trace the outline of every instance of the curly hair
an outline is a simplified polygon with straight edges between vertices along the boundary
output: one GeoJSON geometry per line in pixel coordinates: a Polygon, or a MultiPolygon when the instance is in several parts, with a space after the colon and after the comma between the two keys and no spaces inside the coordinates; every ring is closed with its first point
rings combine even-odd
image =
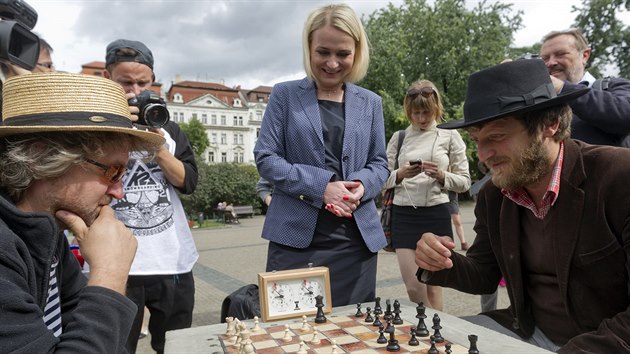
{"type": "Polygon", "coordinates": [[[128,151],[149,151],[148,157],[153,157],[154,152],[151,148],[141,141],[125,134],[106,132],[57,132],[53,133],[19,134],[6,137],[0,140],[0,185],[4,190],[15,202],[19,202],[28,188],[34,181],[55,178],[63,175],[72,167],[82,162],[88,157],[96,159],[103,157],[107,148],[111,147],[128,151]]]}

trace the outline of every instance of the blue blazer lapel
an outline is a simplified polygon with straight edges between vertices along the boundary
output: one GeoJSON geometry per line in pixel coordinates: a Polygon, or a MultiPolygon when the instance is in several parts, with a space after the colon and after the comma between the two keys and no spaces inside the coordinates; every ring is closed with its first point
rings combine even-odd
{"type": "Polygon", "coordinates": [[[305,78],[299,83],[300,90],[297,92],[297,96],[307,118],[311,124],[321,143],[324,144],[320,113],[315,86],[312,80],[305,78]]]}

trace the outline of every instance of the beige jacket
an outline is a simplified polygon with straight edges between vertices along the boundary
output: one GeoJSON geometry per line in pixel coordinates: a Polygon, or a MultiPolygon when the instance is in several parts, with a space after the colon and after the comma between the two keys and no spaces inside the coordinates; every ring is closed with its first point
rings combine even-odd
{"type": "Polygon", "coordinates": [[[471,185],[471,181],[465,143],[457,130],[438,129],[435,122],[428,130],[421,130],[411,125],[405,129],[406,133],[400,152],[398,160],[399,167],[410,161],[419,159],[437,162],[439,168],[445,172],[445,180],[442,186],[437,180],[421,173],[414,177],[403,179],[400,184],[395,185],[397,169],[394,169],[398,143],[398,132],[393,134],[387,146],[388,165],[391,172],[384,189],[395,187],[395,195],[393,203],[399,206],[410,206],[414,205],[418,207],[432,206],[449,202],[448,191],[452,190],[459,193],[467,191],[471,185]]]}

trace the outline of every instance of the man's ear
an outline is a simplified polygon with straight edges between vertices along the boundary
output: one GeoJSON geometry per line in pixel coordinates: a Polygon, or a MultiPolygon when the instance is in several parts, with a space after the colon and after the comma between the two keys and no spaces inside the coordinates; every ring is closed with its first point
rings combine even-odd
{"type": "Polygon", "coordinates": [[[588,48],[583,51],[581,60],[584,67],[585,66],[587,62],[590,57],[591,52],[591,48],[588,48]]]}
{"type": "Polygon", "coordinates": [[[550,138],[554,136],[558,130],[560,125],[560,119],[555,119],[553,122],[547,125],[543,126],[543,131],[542,131],[544,139],[545,138],[550,138]]]}
{"type": "Polygon", "coordinates": [[[103,76],[108,79],[111,79],[111,75],[108,70],[106,70],[103,72],[103,76]]]}

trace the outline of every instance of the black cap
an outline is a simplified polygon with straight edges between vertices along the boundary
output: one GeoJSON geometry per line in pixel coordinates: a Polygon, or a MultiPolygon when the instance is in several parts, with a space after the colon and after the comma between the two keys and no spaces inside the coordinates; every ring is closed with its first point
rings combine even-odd
{"type": "Polygon", "coordinates": [[[149,66],[153,71],[153,55],[146,45],[141,42],[137,41],[122,39],[118,39],[109,44],[106,49],[106,66],[120,62],[136,62],[149,66]],[[135,53],[135,55],[130,55],[118,54],[118,51],[125,48],[132,49],[135,53]]]}

